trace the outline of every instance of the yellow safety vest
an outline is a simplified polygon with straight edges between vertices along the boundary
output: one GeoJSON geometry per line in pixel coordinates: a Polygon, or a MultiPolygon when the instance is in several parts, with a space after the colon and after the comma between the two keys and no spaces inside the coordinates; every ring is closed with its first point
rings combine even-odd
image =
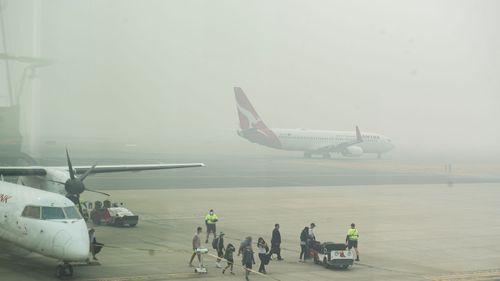
{"type": "Polygon", "coordinates": [[[218,219],[217,215],[215,214],[212,215],[208,214],[207,214],[205,218],[205,220],[207,223],[208,224],[215,224],[218,219]]]}
{"type": "Polygon", "coordinates": [[[350,230],[349,228],[347,235],[349,240],[358,240],[359,235],[357,229],[353,228],[351,228],[350,230]]]}

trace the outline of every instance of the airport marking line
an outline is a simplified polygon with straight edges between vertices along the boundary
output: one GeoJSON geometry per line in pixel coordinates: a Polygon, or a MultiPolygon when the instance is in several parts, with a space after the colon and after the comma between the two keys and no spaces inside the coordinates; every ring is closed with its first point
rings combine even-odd
{"type": "Polygon", "coordinates": [[[461,280],[474,280],[479,281],[496,280],[500,280],[500,269],[495,269],[497,270],[485,271],[480,271],[465,273],[452,273],[447,275],[435,276],[430,278],[430,280],[435,281],[461,280]]]}
{"type": "Polygon", "coordinates": [[[178,273],[163,273],[143,275],[130,276],[103,277],[97,278],[82,279],[82,281],[137,281],[158,280],[166,280],[163,278],[188,277],[195,277],[199,275],[200,274],[191,272],[189,273],[185,272],[182,272],[178,273]]]}
{"type": "MultiPolygon", "coordinates": [[[[103,247],[118,249],[130,250],[135,251],[141,251],[148,252],[149,255],[154,255],[155,252],[174,253],[191,254],[193,251],[181,250],[175,250],[167,248],[162,249],[160,248],[153,249],[151,248],[133,248],[123,247],[110,245],[106,245],[103,247]]],[[[108,278],[84,279],[88,281],[94,280],[103,281],[112,281],[145,280],[151,280],[151,277],[155,276],[154,273],[153,275],[135,276],[114,277],[108,278]]],[[[251,272],[265,278],[274,280],[281,281],[281,280],[275,277],[255,271],[252,269],[247,269],[251,272]]],[[[199,273],[186,273],[165,273],[170,276],[179,275],[197,276],[199,273]]],[[[206,254],[206,255],[215,259],[220,259],[227,262],[227,260],[225,259],[209,253],[206,254]]],[[[239,268],[246,270],[245,266],[234,263],[233,262],[233,266],[239,268]]]]}

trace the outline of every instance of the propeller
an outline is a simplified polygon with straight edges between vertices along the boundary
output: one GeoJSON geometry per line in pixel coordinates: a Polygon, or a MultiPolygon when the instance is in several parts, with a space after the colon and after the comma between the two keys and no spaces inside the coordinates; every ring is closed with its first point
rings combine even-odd
{"type": "Polygon", "coordinates": [[[68,150],[66,149],[67,162],[70,178],[65,182],[52,181],[61,184],[63,184],[67,193],[66,197],[76,204],[82,214],[82,210],[80,200],[80,194],[86,191],[93,192],[109,196],[109,194],[102,192],[86,188],[83,182],[87,176],[91,174],[95,169],[97,162],[87,170],[84,174],[79,177],[75,177],[75,171],[72,164],[69,154],[68,150]]]}

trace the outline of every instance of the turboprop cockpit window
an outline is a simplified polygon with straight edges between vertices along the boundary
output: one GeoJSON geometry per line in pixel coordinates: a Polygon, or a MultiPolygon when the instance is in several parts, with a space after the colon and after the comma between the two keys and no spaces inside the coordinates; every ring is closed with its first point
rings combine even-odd
{"type": "Polygon", "coordinates": [[[65,206],[64,211],[66,214],[66,218],[69,219],[80,219],[82,218],[79,212],[76,208],[77,207],[72,206],[70,207],[66,207],[65,206]]]}
{"type": "Polygon", "coordinates": [[[65,215],[62,208],[58,207],[42,207],[42,219],[44,220],[48,220],[65,219],[65,215]]]}
{"type": "Polygon", "coordinates": [[[36,206],[26,206],[23,211],[22,214],[23,217],[31,218],[36,219],[40,219],[40,207],[36,206]]]}

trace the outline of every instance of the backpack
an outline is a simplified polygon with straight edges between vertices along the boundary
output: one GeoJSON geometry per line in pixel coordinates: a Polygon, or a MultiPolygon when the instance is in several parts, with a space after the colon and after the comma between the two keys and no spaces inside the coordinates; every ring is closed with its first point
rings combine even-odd
{"type": "Polygon", "coordinates": [[[219,239],[219,237],[217,237],[213,239],[212,244],[213,249],[218,249],[219,239]]]}

